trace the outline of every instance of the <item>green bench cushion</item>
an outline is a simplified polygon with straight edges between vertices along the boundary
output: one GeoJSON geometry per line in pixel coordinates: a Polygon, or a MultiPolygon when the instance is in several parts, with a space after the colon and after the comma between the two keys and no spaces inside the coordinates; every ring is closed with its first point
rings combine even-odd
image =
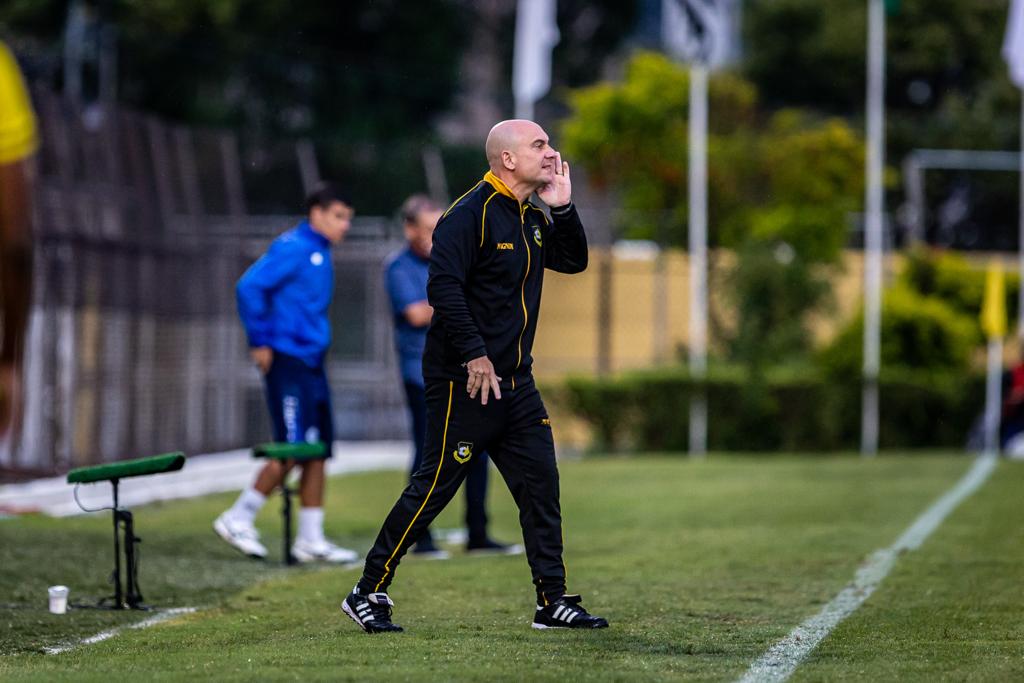
{"type": "Polygon", "coordinates": [[[107,480],[148,475],[180,470],[185,465],[185,455],[181,452],[174,452],[148,457],[77,468],[70,471],[67,476],[67,483],[88,483],[107,480]]]}
{"type": "Polygon", "coordinates": [[[292,443],[272,442],[258,445],[254,447],[253,452],[254,457],[281,460],[303,460],[323,458],[326,453],[326,445],[322,443],[292,443]]]}

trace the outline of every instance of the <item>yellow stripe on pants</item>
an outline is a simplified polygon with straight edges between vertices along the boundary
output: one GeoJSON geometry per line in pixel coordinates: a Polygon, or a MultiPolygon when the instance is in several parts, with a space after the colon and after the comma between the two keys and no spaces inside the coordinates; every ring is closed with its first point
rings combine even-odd
{"type": "Polygon", "coordinates": [[[441,470],[446,450],[446,444],[447,432],[451,409],[454,382],[449,382],[449,398],[446,414],[441,453],[434,480],[422,504],[414,516],[395,548],[391,555],[385,563],[385,573],[374,589],[375,592],[379,591],[380,587],[390,572],[390,563],[394,558],[409,532],[423,510],[436,486],[441,470]]]}

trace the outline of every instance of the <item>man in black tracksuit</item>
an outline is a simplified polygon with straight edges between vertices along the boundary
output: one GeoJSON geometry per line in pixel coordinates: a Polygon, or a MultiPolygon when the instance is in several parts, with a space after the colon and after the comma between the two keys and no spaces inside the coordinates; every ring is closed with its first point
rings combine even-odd
{"type": "Polygon", "coordinates": [[[585,233],[571,198],[569,170],[541,127],[530,121],[514,120],[498,123],[488,135],[486,150],[490,172],[446,211],[435,230],[429,270],[428,301],[435,310],[424,351],[423,372],[426,384],[427,426],[422,464],[388,516],[366,561],[362,578],[343,604],[343,610],[367,632],[402,630],[390,620],[393,603],[386,593],[401,557],[454,495],[467,472],[466,465],[478,452],[489,452],[519,506],[524,541],[538,599],[533,627],[606,628],[607,620],[587,614],[576,595],[566,595],[557,467],[549,418],[533,379],[531,350],[538,318],[544,268],[572,274],[586,269],[588,257],[585,233]],[[527,200],[535,192],[551,209],[551,218],[527,200]]]}

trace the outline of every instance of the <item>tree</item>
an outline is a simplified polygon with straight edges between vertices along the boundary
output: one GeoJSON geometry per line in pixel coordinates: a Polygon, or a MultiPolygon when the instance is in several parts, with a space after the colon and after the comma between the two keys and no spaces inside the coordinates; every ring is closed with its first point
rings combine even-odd
{"type": "MultiPolygon", "coordinates": [[[[458,60],[463,47],[465,8],[454,0],[425,3],[401,3],[397,0],[354,0],[344,3],[296,3],[280,0],[89,0],[87,4],[118,32],[121,101],[186,123],[237,126],[271,135],[337,135],[378,138],[428,131],[433,116],[447,108],[458,81],[458,60]]],[[[57,40],[61,36],[67,3],[60,0],[19,0],[0,10],[0,23],[42,39],[57,40]]]]}
{"type": "MultiPolygon", "coordinates": [[[[762,120],[758,112],[756,87],[733,73],[715,73],[709,88],[709,218],[712,242],[739,251],[739,265],[731,271],[728,289],[738,315],[736,328],[726,333],[733,356],[753,368],[809,350],[806,316],[822,302],[828,290],[825,267],[836,264],[846,240],[849,213],[857,209],[863,195],[863,142],[842,118],[820,119],[800,110],[783,110],[762,120]]],[[[659,54],[639,52],[629,63],[622,83],[604,83],[574,91],[570,97],[572,113],[564,124],[562,141],[567,154],[583,165],[594,182],[619,196],[624,209],[619,221],[622,235],[657,239],[680,247],[686,243],[688,71],[659,54]]]]}
{"type": "MultiPolygon", "coordinates": [[[[887,17],[886,86],[886,156],[897,161],[913,148],[1016,149],[1019,141],[1019,93],[1010,83],[999,51],[1008,11],[1008,0],[899,0],[898,9],[887,17]]],[[[745,75],[755,83],[767,107],[802,107],[860,118],[864,110],[866,54],[866,2],[862,0],[751,0],[744,5],[745,75]]],[[[996,200],[1012,206],[1008,198],[996,200]]]]}
{"type": "MultiPolygon", "coordinates": [[[[736,248],[749,239],[787,241],[799,257],[810,262],[835,262],[846,237],[846,215],[859,206],[863,192],[863,141],[841,118],[819,119],[799,110],[786,110],[769,117],[765,125],[758,114],[756,88],[746,80],[727,72],[712,77],[709,92],[709,210],[713,242],[736,248]]],[[[683,246],[686,233],[688,70],[659,54],[640,52],[629,62],[623,82],[602,83],[570,92],[571,114],[563,124],[562,143],[567,155],[579,161],[597,186],[616,192],[625,208],[619,224],[625,236],[652,238],[663,234],[665,242],[683,246]]]]}
{"type": "MultiPolygon", "coordinates": [[[[628,63],[624,80],[619,83],[601,83],[571,91],[568,98],[572,114],[563,123],[561,141],[567,156],[581,163],[597,186],[617,192],[624,210],[619,222],[627,237],[662,238],[673,245],[685,243],[688,88],[688,72],[658,53],[639,52],[628,63]]],[[[709,209],[713,224],[728,220],[742,204],[741,191],[745,169],[738,162],[749,142],[755,115],[756,92],[748,82],[726,73],[712,78],[709,97],[711,111],[709,149],[709,209]]]]}

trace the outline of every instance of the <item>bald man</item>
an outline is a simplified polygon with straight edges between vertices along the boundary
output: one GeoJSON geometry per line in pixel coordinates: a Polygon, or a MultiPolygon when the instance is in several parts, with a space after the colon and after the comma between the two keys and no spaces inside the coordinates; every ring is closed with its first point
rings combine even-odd
{"type": "Polygon", "coordinates": [[[585,232],[571,200],[570,170],[539,125],[527,120],[508,120],[492,127],[485,148],[490,171],[444,213],[434,232],[427,288],[428,302],[434,309],[423,356],[427,425],[421,465],[387,517],[365,562],[362,576],[341,607],[366,633],[402,631],[391,619],[393,603],[387,592],[402,557],[456,493],[474,457],[486,450],[504,478],[520,510],[520,522],[537,600],[533,628],[607,628],[607,620],[589,614],[582,606],[580,595],[566,595],[558,473],[549,417],[533,379],[531,350],[536,330],[544,269],[570,274],[584,271],[589,260],[585,232]],[[535,193],[551,210],[551,218],[528,199],[535,193]]]}

